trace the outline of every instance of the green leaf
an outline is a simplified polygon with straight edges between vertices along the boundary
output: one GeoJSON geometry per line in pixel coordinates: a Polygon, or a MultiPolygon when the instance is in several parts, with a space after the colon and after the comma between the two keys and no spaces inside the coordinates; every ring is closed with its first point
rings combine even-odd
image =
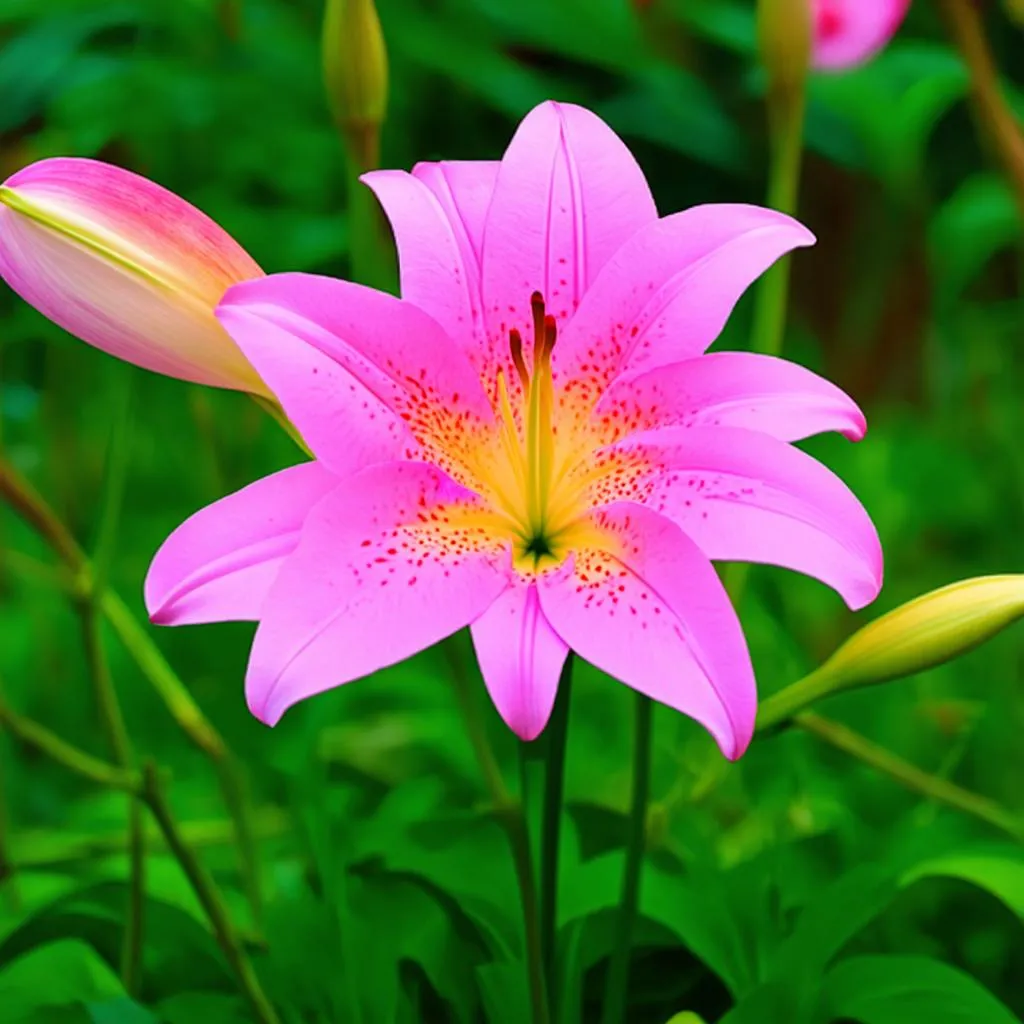
{"type": "MultiPolygon", "coordinates": [[[[753,984],[754,970],[749,954],[748,936],[744,934],[735,916],[728,912],[727,880],[715,885],[711,874],[696,878],[672,875],[647,862],[644,866],[639,908],[642,915],[668,928],[736,994],[753,984]]],[[[560,914],[562,926],[618,905],[625,853],[618,850],[586,861],[569,873],[562,873],[565,880],[560,914]]]]}
{"type": "MultiPolygon", "coordinates": [[[[91,1003],[86,1007],[91,1019],[91,1024],[163,1024],[149,1011],[128,997],[123,997],[118,999],[101,1003],[91,1003]]],[[[202,1019],[205,1024],[215,1024],[204,1017],[195,1019],[202,1019]]]]}
{"type": "MultiPolygon", "coordinates": [[[[73,939],[92,947],[93,952],[112,969],[119,962],[128,885],[117,882],[105,882],[77,890],[50,903],[29,917],[0,943],[0,965],[11,963],[35,948],[58,940],[73,939]]],[[[147,939],[145,954],[145,975],[153,980],[153,997],[158,998],[186,988],[233,989],[234,982],[210,933],[187,912],[162,900],[147,898],[144,910],[147,939]]]]}
{"type": "Polygon", "coordinates": [[[928,240],[930,260],[936,280],[936,291],[945,303],[952,303],[982,271],[988,262],[998,251],[1011,246],[1020,238],[1020,220],[1012,192],[1002,177],[993,173],[983,172],[967,178],[938,210],[931,223],[928,240]]]}
{"type": "Polygon", "coordinates": [[[250,1015],[238,997],[221,993],[195,992],[184,992],[165,1000],[159,1004],[158,1009],[161,1024],[242,1024],[248,1024],[250,1015]]]}
{"type": "Polygon", "coordinates": [[[1019,1020],[998,1000],[969,976],[939,961],[922,957],[900,956],[864,956],[844,960],[829,973],[822,992],[822,1000],[830,1015],[828,1019],[852,1019],[864,1024],[908,1024],[919,1021],[929,1024],[1020,1024],[1019,1020]]]}
{"type": "Polygon", "coordinates": [[[108,965],[90,946],[78,940],[66,939],[41,946],[25,953],[8,964],[0,974],[0,1004],[5,1024],[22,1024],[49,1019],[50,1011],[63,1011],[71,1021],[75,1009],[80,1010],[82,1019],[86,1020],[84,1003],[110,1000],[124,995],[120,981],[108,965]]]}
{"type": "Polygon", "coordinates": [[[518,963],[493,963],[476,967],[476,973],[483,1000],[486,1020],[491,1024],[519,1024],[531,1018],[525,965],[518,963]]]}
{"type": "Polygon", "coordinates": [[[999,846],[951,853],[917,865],[903,875],[900,885],[906,887],[921,879],[943,877],[965,881],[987,891],[1003,903],[1024,922],[1024,853],[1019,847],[999,846]]]}

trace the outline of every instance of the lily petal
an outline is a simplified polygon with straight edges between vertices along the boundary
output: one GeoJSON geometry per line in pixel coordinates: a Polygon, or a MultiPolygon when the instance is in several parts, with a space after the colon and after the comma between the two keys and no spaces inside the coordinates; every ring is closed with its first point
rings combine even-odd
{"type": "Polygon", "coordinates": [[[852,67],[867,61],[885,46],[900,26],[910,6],[910,0],[811,0],[813,17],[813,63],[816,68],[836,70],[852,67]]]}
{"type": "Polygon", "coordinates": [[[482,269],[482,288],[487,329],[495,358],[507,358],[510,328],[520,329],[528,359],[533,342],[531,296],[537,290],[544,296],[548,312],[561,321],[570,316],[609,259],[632,234],[658,217],[646,180],[631,153],[614,132],[594,114],[575,105],[547,102],[536,107],[522,121],[501,162],[485,226],[482,269]]]}
{"type": "Polygon", "coordinates": [[[145,604],[153,622],[163,625],[171,625],[259,619],[265,597],[285,558],[295,549],[303,522],[315,504],[339,486],[339,480],[319,463],[309,462],[272,474],[195,513],[168,537],[153,559],[145,583],[145,604]]]}
{"type": "Polygon", "coordinates": [[[583,658],[642,693],[696,719],[710,731],[726,758],[736,759],[745,751],[753,733],[756,709],[756,685],[742,629],[715,570],[700,549],[672,522],[644,507],[625,503],[606,507],[593,515],[594,524],[606,540],[601,546],[577,552],[572,572],[553,572],[539,581],[541,608],[558,634],[583,658]]]}
{"type": "Polygon", "coordinates": [[[710,204],[691,208],[644,227],[613,255],[587,293],[577,313],[560,335],[552,360],[559,381],[571,381],[596,399],[608,384],[621,373],[645,371],[700,355],[718,336],[739,299],[750,284],[783,254],[814,242],[814,236],[794,219],[772,210],[744,204],[710,204]]]}
{"type": "Polygon", "coordinates": [[[835,589],[853,610],[864,606],[876,598],[882,584],[882,554],[877,532],[860,502],[836,475],[800,450],[759,432],[727,427],[668,428],[634,436],[607,449],[610,464],[617,467],[595,486],[595,502],[637,501],[673,520],[694,540],[709,559],[773,564],[804,573],[835,589]]]}
{"type": "Polygon", "coordinates": [[[783,441],[796,441],[826,431],[838,431],[853,441],[862,439],[866,431],[866,418],[857,406],[844,392],[830,382],[795,363],[770,356],[739,352],[716,352],[614,381],[593,410],[593,418],[611,442],[632,432],[675,426],[732,426],[760,431],[783,441]]]}
{"type": "Polygon", "coordinates": [[[400,416],[354,375],[299,334],[241,305],[221,305],[216,315],[259,372],[312,453],[340,478],[374,463],[412,456],[420,447],[400,416]]]}
{"type": "Polygon", "coordinates": [[[484,680],[495,706],[508,726],[523,740],[533,740],[542,732],[551,714],[563,665],[568,654],[568,646],[552,628],[540,607],[536,584],[518,581],[502,594],[471,626],[471,633],[484,680]]]}
{"type": "MultiPolygon", "coordinates": [[[[329,402],[346,374],[363,388],[337,399],[334,410],[364,401],[364,389],[377,398],[360,417],[371,421],[382,404],[404,422],[413,437],[445,471],[459,472],[460,453],[468,463],[478,431],[492,424],[495,416],[477,375],[467,357],[432,318],[412,304],[354,283],[309,274],[287,273],[240,284],[228,291],[216,314],[254,365],[271,376],[273,362],[283,376],[270,386],[283,389],[278,399],[287,403],[286,391],[293,395],[292,410],[301,419],[299,404],[309,399],[308,388],[316,370],[297,369],[293,375],[275,349],[287,333],[334,362],[344,375],[312,389],[320,403],[329,402]],[[287,376],[295,388],[282,383],[287,376]]],[[[349,439],[339,416],[335,446],[345,446],[349,439]]]]}
{"type": "Polygon", "coordinates": [[[261,276],[262,270],[226,232],[189,203],[150,181],[121,168],[87,159],[55,158],[33,164],[12,176],[0,189],[0,274],[19,295],[64,329],[104,351],[149,370],[200,383],[267,394],[267,388],[213,317],[213,310],[227,288],[236,282],[261,276]]]}
{"type": "Polygon", "coordinates": [[[494,161],[458,161],[418,164],[411,174],[400,171],[374,171],[361,178],[374,191],[391,221],[399,253],[402,297],[430,314],[460,344],[480,374],[489,370],[480,292],[480,263],[484,223],[499,165],[494,161]]]}
{"type": "Polygon", "coordinates": [[[501,555],[476,532],[455,527],[453,518],[475,503],[476,498],[434,467],[415,463],[390,463],[369,468],[315,506],[304,525],[297,549],[286,561],[267,596],[252,649],[246,681],[247,700],[254,715],[273,726],[288,707],[298,701],[400,661],[437,642],[478,618],[508,585],[507,571],[500,567],[501,555]]]}

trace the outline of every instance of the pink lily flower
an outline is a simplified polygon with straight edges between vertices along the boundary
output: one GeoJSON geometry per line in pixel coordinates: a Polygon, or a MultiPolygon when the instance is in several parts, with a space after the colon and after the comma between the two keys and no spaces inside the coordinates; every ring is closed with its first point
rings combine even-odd
{"type": "Polygon", "coordinates": [[[881,586],[882,558],[876,531],[862,506],[837,476],[788,443],[828,429],[858,440],[866,430],[863,415],[842,391],[796,364],[742,352],[705,355],[746,286],[783,253],[814,242],[806,228],[778,212],[747,205],[707,205],[659,219],[644,176],[626,147],[600,119],[580,107],[547,102],[524,118],[501,162],[435,163],[365,176],[391,218],[400,251],[402,299],[343,281],[302,274],[275,275],[232,287],[216,313],[301,432],[316,459],[267,477],[195,514],[157,552],[146,583],[146,604],[158,624],[258,619],[246,681],[249,708],[269,725],[301,699],[395,663],[469,625],[485,683],[503,720],[524,740],[538,736],[550,715],[561,668],[570,649],[622,682],[702,722],[728,758],[740,756],[754,732],[755,678],[739,622],[711,562],[718,559],[773,563],[812,575],[836,589],[853,609],[872,601],[881,586]]]}
{"type": "Polygon", "coordinates": [[[816,68],[838,70],[856,66],[867,61],[885,46],[896,32],[905,17],[910,5],[910,0],[811,0],[813,20],[813,63],[816,68]]]}
{"type": "Polygon", "coordinates": [[[199,383],[242,390],[270,397],[266,386],[214,317],[214,309],[229,285],[263,275],[258,265],[223,229],[189,203],[153,182],[120,167],[82,158],[51,158],[26,166],[0,186],[0,276],[24,299],[64,329],[100,349],[149,370],[199,383]]]}

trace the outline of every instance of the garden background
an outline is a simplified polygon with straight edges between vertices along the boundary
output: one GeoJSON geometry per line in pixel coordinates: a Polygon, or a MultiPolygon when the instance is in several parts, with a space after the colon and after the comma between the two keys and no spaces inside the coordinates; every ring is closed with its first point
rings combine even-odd
{"type": "MultiPolygon", "coordinates": [[[[4,459],[29,481],[92,561],[105,595],[103,625],[81,610],[73,552],[59,557],[19,515],[0,513],[0,684],[3,703],[106,764],[113,759],[96,715],[94,676],[108,668],[122,705],[133,756],[158,765],[146,780],[187,850],[167,850],[167,832],[149,820],[142,960],[129,999],[119,979],[130,878],[124,779],[76,776],[28,738],[0,734],[0,1020],[6,1024],[229,1024],[260,1019],[253,983],[283,1022],[528,1021],[516,881],[502,820],[463,716],[481,715],[507,789],[518,792],[515,741],[488,702],[467,645],[433,652],[295,707],[272,732],[249,715],[241,691],[251,625],[159,629],[146,622],[140,591],[149,560],[168,532],[195,509],[298,458],[292,442],[253,401],[130,368],[69,337],[4,288],[0,290],[0,442],[4,459]],[[181,865],[200,866],[219,895],[214,915],[181,865]]],[[[820,702],[818,719],[757,738],[740,763],[728,764],[700,726],[657,707],[647,850],[631,968],[629,1022],[663,1024],[679,1012],[729,1024],[1009,1022],[1024,1014],[1024,652],[1019,625],[960,659],[907,679],[820,702]],[[915,764],[931,782],[899,774],[915,764]]],[[[969,103],[969,75],[935,4],[918,0],[893,43],[862,69],[810,77],[800,217],[819,237],[817,248],[796,254],[785,354],[837,382],[865,408],[870,433],[858,446],[831,435],[805,446],[848,481],[877,523],[886,555],[886,585],[877,603],[855,616],[825,586],[777,569],[753,567],[740,609],[764,696],[807,674],[857,627],[917,595],[957,579],[1024,568],[1024,252],[1019,211],[969,103]]],[[[350,202],[344,147],[328,110],[320,67],[321,0],[0,0],[0,180],[45,155],[92,156],[139,171],[185,197],[216,219],[270,272],[291,269],[349,276],[350,202]]],[[[498,158],[519,118],[546,97],[584,103],[605,118],[633,147],[663,214],[702,202],[764,202],[768,153],[753,4],[730,0],[379,0],[391,74],[381,165],[408,168],[419,159],[498,158]]],[[[557,965],[558,1020],[598,1021],[616,920],[631,781],[631,693],[581,664],[571,705],[557,965]]],[[[1011,108],[1024,120],[1024,31],[1010,4],[977,3],[1011,108]]],[[[716,347],[748,348],[752,300],[745,297],[716,347]]]]}

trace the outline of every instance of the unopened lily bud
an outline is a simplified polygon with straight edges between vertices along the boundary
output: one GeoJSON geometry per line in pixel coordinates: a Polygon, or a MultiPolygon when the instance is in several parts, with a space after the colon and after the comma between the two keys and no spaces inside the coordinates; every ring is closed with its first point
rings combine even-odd
{"type": "Polygon", "coordinates": [[[875,620],[850,637],[821,668],[843,688],[872,684],[912,675],[953,659],[975,648],[1024,615],[1024,575],[1000,575],[963,580],[919,597],[875,620]]]}
{"type": "Polygon", "coordinates": [[[818,699],[831,694],[913,675],[965,654],[1024,616],[1024,574],[979,577],[960,581],[921,596],[876,619],[851,636],[819,669],[764,701],[759,709],[758,728],[763,730],[779,724],[818,699]]]}
{"type": "Polygon", "coordinates": [[[757,17],[757,35],[761,60],[768,74],[769,90],[780,96],[801,94],[810,61],[811,47],[811,11],[807,0],[758,0],[757,17]]]}
{"type": "Polygon", "coordinates": [[[839,71],[860,65],[870,59],[887,44],[902,23],[910,6],[910,0],[809,0],[813,15],[812,38],[812,63],[815,68],[839,71]]]}
{"type": "Polygon", "coordinates": [[[380,128],[386,116],[388,88],[388,67],[385,43],[374,0],[327,0],[323,31],[323,64],[328,103],[362,171],[374,169],[380,128]]]}
{"type": "Polygon", "coordinates": [[[1004,0],[1004,6],[1009,17],[1020,26],[1024,27],[1024,0],[1004,0]]]}
{"type": "Polygon", "coordinates": [[[35,163],[14,174],[0,188],[0,275],[15,292],[59,326],[104,351],[149,370],[190,381],[268,396],[269,390],[213,315],[214,309],[230,285],[263,275],[257,263],[223,230],[191,204],[156,184],[122,168],[83,158],[52,158],[35,163]]]}

